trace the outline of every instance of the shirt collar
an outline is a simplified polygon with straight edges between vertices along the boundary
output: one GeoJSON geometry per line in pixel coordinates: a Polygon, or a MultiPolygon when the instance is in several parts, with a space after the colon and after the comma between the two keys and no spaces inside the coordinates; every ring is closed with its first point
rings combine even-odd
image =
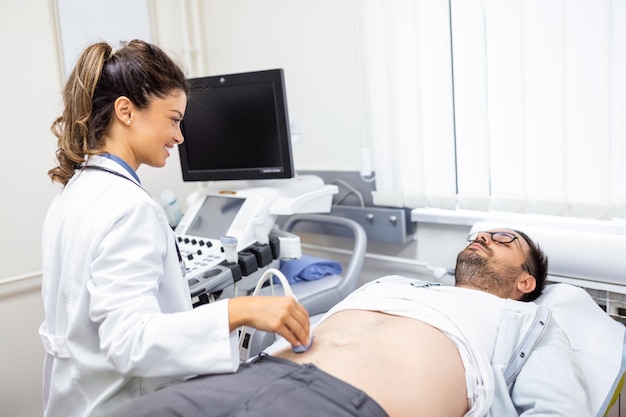
{"type": "Polygon", "coordinates": [[[131,168],[129,164],[127,164],[124,160],[117,156],[109,153],[103,153],[98,155],[111,160],[118,163],[120,165],[133,176],[134,179],[140,184],[141,184],[141,182],[138,176],[135,171],[131,168]]]}

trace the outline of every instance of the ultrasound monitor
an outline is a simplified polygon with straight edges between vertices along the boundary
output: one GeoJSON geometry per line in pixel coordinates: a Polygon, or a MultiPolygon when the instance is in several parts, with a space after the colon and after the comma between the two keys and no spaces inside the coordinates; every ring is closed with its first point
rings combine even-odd
{"type": "Polygon", "coordinates": [[[185,141],[179,147],[182,171],[184,181],[252,180],[291,178],[295,176],[292,153],[283,69],[268,70],[190,79],[191,91],[181,127],[185,141]]]}

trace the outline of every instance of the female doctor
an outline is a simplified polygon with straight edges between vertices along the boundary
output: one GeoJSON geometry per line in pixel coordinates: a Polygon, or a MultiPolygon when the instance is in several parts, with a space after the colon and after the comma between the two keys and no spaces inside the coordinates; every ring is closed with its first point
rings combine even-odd
{"type": "Polygon", "coordinates": [[[197,374],[233,372],[240,366],[236,330],[241,325],[279,333],[295,346],[309,343],[309,324],[307,311],[290,297],[238,297],[192,308],[188,285],[182,273],[174,235],[159,204],[143,189],[136,171],[143,164],[155,167],[164,166],[172,148],[183,142],[180,124],[186,109],[188,84],[181,70],[159,47],[134,39],[117,51],[104,42],[86,47],[69,77],[63,93],[64,111],[53,123],[52,130],[58,139],[57,166],[48,172],[52,180],[64,186],[48,210],[43,230],[42,254],[44,271],[42,288],[45,316],[40,332],[46,353],[44,368],[44,416],[100,416],[108,414],[125,402],[161,387],[197,374]]]}

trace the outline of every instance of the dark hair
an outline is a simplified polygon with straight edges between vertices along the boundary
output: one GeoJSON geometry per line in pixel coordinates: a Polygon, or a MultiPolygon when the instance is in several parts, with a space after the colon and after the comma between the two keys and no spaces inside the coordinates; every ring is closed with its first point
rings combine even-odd
{"type": "Polygon", "coordinates": [[[539,297],[545,287],[548,269],[548,259],[546,255],[542,250],[537,243],[530,239],[528,235],[518,230],[513,230],[518,234],[527,242],[530,248],[529,254],[526,257],[526,261],[530,269],[530,273],[536,279],[536,287],[532,292],[525,294],[520,299],[520,301],[533,301],[539,297]]]}
{"type": "Polygon", "coordinates": [[[83,51],[67,80],[63,93],[64,113],[53,122],[51,129],[58,140],[56,155],[59,165],[47,172],[51,179],[65,185],[88,155],[97,154],[102,145],[103,136],[110,124],[115,100],[121,96],[127,97],[139,109],[147,109],[154,98],[163,98],[177,88],[188,94],[190,89],[186,78],[181,68],[158,47],[142,40],[134,40],[122,44],[122,49],[116,50],[104,42],[92,44],[83,51]]]}

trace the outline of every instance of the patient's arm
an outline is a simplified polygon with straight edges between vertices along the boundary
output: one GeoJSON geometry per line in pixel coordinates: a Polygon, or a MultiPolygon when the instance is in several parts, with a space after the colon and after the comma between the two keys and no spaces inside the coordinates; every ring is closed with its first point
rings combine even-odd
{"type": "Polygon", "coordinates": [[[580,416],[590,416],[588,394],[581,370],[569,346],[568,338],[552,319],[542,338],[522,369],[513,387],[511,397],[520,415],[524,417],[537,416],[561,416],[565,417],[580,416]]]}

